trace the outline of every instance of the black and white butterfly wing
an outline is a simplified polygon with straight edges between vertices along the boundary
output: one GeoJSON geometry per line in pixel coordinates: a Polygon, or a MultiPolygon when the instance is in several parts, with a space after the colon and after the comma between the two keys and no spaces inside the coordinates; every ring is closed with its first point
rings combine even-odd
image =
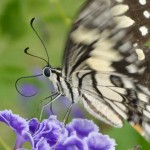
{"type": "MultiPolygon", "coordinates": [[[[149,34],[145,31],[150,30],[145,25],[146,30],[140,28],[141,19],[137,20],[135,16],[138,18],[137,13],[140,9],[140,3],[138,7],[138,1],[133,1],[135,2],[124,0],[122,3],[116,0],[107,1],[103,0],[88,0],[76,20],[70,33],[65,49],[64,57],[63,62],[63,70],[64,74],[68,77],[75,71],[83,69],[89,68],[100,71],[116,71],[130,76],[134,74],[142,73],[145,65],[143,65],[145,56],[142,50],[144,42],[149,38],[149,34]],[[133,5],[138,8],[137,9],[132,10],[133,5]],[[146,35],[147,36],[141,36],[146,35]],[[140,39],[143,38],[143,40],[140,39]]],[[[147,18],[147,23],[150,22],[147,18]]],[[[143,17],[144,20],[144,14],[143,17]]]]}
{"type": "Polygon", "coordinates": [[[132,125],[137,125],[141,128],[139,132],[149,139],[150,139],[150,103],[149,99],[150,95],[148,90],[138,84],[137,79],[142,76],[146,68],[146,54],[147,47],[144,47],[144,42],[149,39],[150,21],[148,17],[149,15],[150,2],[145,1],[127,0],[88,0],[79,14],[71,30],[65,49],[63,60],[63,68],[62,73],[72,84],[72,86],[77,88],[83,103],[87,110],[96,117],[108,123],[117,127],[122,127],[124,119],[132,123],[132,125]],[[142,16],[137,15],[139,11],[145,9],[146,12],[142,12],[142,16]]]}
{"type": "MultiPolygon", "coordinates": [[[[147,139],[150,140],[150,129],[149,131],[150,123],[150,94],[148,89],[136,83],[131,79],[127,76],[118,74],[116,73],[102,72],[98,72],[92,71],[88,70],[90,71],[81,71],[76,74],[76,76],[78,80],[79,89],[80,93],[82,96],[82,102],[84,106],[87,110],[89,112],[95,117],[105,122],[106,123],[115,127],[122,127],[124,122],[124,120],[126,120],[143,136],[147,139]]],[[[72,84],[75,85],[75,83],[72,84]]]]}

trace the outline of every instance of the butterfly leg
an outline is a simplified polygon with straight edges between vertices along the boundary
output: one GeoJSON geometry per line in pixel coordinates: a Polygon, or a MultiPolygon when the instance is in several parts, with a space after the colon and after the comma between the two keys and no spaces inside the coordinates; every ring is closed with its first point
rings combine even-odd
{"type": "Polygon", "coordinates": [[[54,103],[52,103],[50,104],[50,108],[49,108],[51,113],[53,114],[51,115],[55,115],[55,114],[53,110],[53,105],[52,104],[54,103]]]}
{"type": "Polygon", "coordinates": [[[54,150],[55,150],[58,143],[60,139],[60,135],[61,135],[64,128],[69,117],[72,107],[74,103],[75,102],[72,102],[66,112],[64,117],[63,124],[63,125],[60,131],[60,134],[54,147],[54,150]]]}
{"type": "Polygon", "coordinates": [[[50,105],[62,95],[63,94],[57,92],[55,93],[54,93],[51,95],[45,98],[41,101],[41,105],[43,101],[49,98],[52,98],[52,100],[48,102],[45,104],[44,105],[41,110],[40,117],[39,121],[40,120],[41,120],[43,112],[46,106],[50,105]],[[52,96],[56,96],[53,98],[52,97],[52,96]]]}
{"type": "Polygon", "coordinates": [[[57,94],[59,93],[56,92],[52,94],[51,95],[41,100],[40,103],[34,112],[32,116],[33,117],[28,118],[27,121],[34,117],[35,117],[36,113],[40,111],[38,110],[43,106],[43,102],[49,98],[51,98],[57,94]]]}
{"type": "Polygon", "coordinates": [[[72,102],[66,112],[63,120],[63,125],[65,126],[69,117],[72,107],[74,103],[72,102]]]}

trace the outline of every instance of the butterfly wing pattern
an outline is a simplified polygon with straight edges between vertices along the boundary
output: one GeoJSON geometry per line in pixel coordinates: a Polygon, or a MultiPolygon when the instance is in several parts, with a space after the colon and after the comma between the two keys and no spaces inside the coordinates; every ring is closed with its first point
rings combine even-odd
{"type": "Polygon", "coordinates": [[[148,89],[138,83],[142,80],[146,80],[144,75],[147,70],[148,56],[147,56],[149,48],[143,45],[145,42],[149,40],[150,36],[149,32],[150,30],[150,1],[142,0],[87,0],[76,19],[70,32],[64,53],[62,69],[62,76],[66,77],[66,81],[70,84],[73,92],[73,96],[78,95],[80,96],[79,101],[82,102],[87,111],[97,118],[115,127],[122,127],[125,119],[143,136],[150,141],[150,93],[148,89]]]}

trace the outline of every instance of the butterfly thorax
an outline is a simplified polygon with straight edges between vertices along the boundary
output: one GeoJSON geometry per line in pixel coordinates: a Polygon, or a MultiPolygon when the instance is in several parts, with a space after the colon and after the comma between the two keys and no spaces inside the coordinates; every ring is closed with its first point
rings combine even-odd
{"type": "Polygon", "coordinates": [[[47,77],[48,77],[50,81],[52,81],[53,84],[55,89],[55,92],[57,92],[63,96],[65,96],[69,98],[72,102],[77,102],[79,98],[79,93],[76,87],[74,85],[73,87],[71,81],[67,80],[69,79],[67,78],[66,77],[62,75],[62,70],[60,68],[56,68],[46,67],[45,69],[44,67],[43,74],[47,77]]]}

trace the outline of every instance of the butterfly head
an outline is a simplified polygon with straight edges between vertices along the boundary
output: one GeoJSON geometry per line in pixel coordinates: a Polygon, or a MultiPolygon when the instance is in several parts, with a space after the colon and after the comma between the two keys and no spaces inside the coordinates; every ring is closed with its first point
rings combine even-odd
{"type": "Polygon", "coordinates": [[[49,66],[44,67],[43,70],[43,74],[46,78],[50,78],[48,79],[50,80],[54,83],[56,83],[58,78],[61,78],[62,77],[61,73],[61,69],[59,68],[54,68],[48,65],[49,66]]]}
{"type": "Polygon", "coordinates": [[[60,81],[62,81],[63,80],[62,73],[60,68],[54,68],[50,66],[47,66],[43,68],[43,75],[50,80],[53,84],[55,90],[60,92],[61,90],[62,92],[62,89],[60,81]]]}
{"type": "Polygon", "coordinates": [[[43,74],[44,76],[49,78],[51,76],[52,72],[51,73],[51,68],[47,66],[48,67],[44,67],[43,72],[43,74]]]}

